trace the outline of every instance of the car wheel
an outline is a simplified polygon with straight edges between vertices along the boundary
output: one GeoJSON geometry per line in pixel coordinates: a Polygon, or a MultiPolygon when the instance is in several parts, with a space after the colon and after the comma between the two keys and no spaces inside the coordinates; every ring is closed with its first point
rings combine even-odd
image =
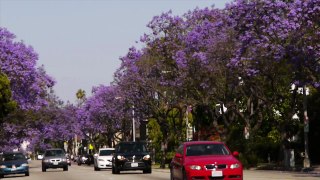
{"type": "Polygon", "coordinates": [[[94,167],[94,168],[95,171],[99,171],[101,169],[97,167],[94,167]]]}
{"type": "Polygon", "coordinates": [[[25,174],[25,176],[29,176],[29,172],[28,170],[25,174]]]}
{"type": "Polygon", "coordinates": [[[114,167],[113,165],[112,170],[112,174],[119,174],[120,172],[117,167],[114,167]]]}
{"type": "Polygon", "coordinates": [[[183,173],[183,180],[187,180],[187,175],[185,171],[184,169],[182,173],[183,173]]]}
{"type": "Polygon", "coordinates": [[[170,180],[174,180],[173,172],[171,168],[170,171],[170,180]]]}
{"type": "Polygon", "coordinates": [[[0,178],[4,178],[4,175],[2,174],[0,174],[0,178]]]}
{"type": "Polygon", "coordinates": [[[182,173],[182,179],[184,180],[188,180],[187,174],[185,170],[183,168],[182,173]]]}
{"type": "Polygon", "coordinates": [[[152,169],[150,168],[142,171],[144,172],[142,173],[146,173],[151,174],[152,173],[152,169]]]}
{"type": "Polygon", "coordinates": [[[42,167],[42,172],[46,172],[46,168],[44,167],[42,167]]]}
{"type": "Polygon", "coordinates": [[[66,167],[63,167],[63,171],[68,171],[68,166],[64,166],[66,167]]]}

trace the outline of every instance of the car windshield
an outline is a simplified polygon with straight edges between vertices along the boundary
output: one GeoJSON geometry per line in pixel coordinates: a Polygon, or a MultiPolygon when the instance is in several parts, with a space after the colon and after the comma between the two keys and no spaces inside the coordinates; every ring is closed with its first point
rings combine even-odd
{"type": "Polygon", "coordinates": [[[230,154],[226,147],[222,144],[198,144],[194,145],[191,145],[187,146],[186,156],[193,156],[210,155],[228,155],[230,154]]]}
{"type": "Polygon", "coordinates": [[[142,143],[121,143],[123,144],[119,144],[117,148],[117,152],[121,153],[134,152],[147,152],[146,146],[142,143]]]}
{"type": "Polygon", "coordinates": [[[24,160],[27,158],[21,153],[12,153],[8,154],[3,154],[2,159],[4,161],[20,160],[24,160]]]}
{"type": "Polygon", "coordinates": [[[63,150],[48,150],[47,152],[46,150],[45,156],[63,156],[64,154],[63,150]]]}
{"type": "Polygon", "coordinates": [[[99,155],[100,156],[104,156],[113,155],[111,154],[115,151],[113,150],[100,150],[99,155]]]}

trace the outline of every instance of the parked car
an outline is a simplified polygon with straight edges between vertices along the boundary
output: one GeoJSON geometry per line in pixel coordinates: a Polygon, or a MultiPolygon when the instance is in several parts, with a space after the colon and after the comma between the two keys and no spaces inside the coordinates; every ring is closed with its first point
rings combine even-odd
{"type": "Polygon", "coordinates": [[[239,153],[235,151],[236,152],[231,153],[227,146],[223,142],[205,141],[192,141],[182,143],[178,148],[175,155],[172,160],[170,164],[170,174],[171,180],[178,179],[210,179],[239,180],[243,180],[243,167],[240,161],[236,158],[239,153]]]}
{"type": "Polygon", "coordinates": [[[86,155],[78,155],[77,159],[77,163],[79,167],[81,164],[85,164],[87,159],[86,155]]]}
{"type": "Polygon", "coordinates": [[[49,168],[55,168],[53,169],[59,168],[63,168],[63,171],[68,171],[68,169],[67,158],[64,150],[59,148],[52,148],[54,149],[49,149],[45,151],[44,156],[42,160],[42,172],[47,172],[45,171],[49,168]]]}
{"type": "Polygon", "coordinates": [[[94,170],[97,171],[101,169],[108,168],[112,168],[112,160],[113,154],[115,150],[114,148],[100,148],[98,153],[94,158],[94,170]]]}
{"type": "Polygon", "coordinates": [[[37,160],[42,160],[43,158],[43,153],[39,153],[37,156],[37,160]]]}
{"type": "Polygon", "coordinates": [[[66,156],[67,160],[67,163],[70,167],[71,165],[71,158],[68,156],[66,156]]]}
{"type": "Polygon", "coordinates": [[[80,155],[77,160],[77,164],[80,166],[80,165],[85,164],[90,165],[94,163],[94,159],[93,155],[89,154],[82,154],[84,155],[80,155]]]}
{"type": "Polygon", "coordinates": [[[29,166],[28,161],[26,157],[23,153],[19,152],[6,152],[1,155],[0,164],[0,178],[4,178],[4,175],[15,174],[25,174],[25,176],[29,176],[29,166]]]}
{"type": "Polygon", "coordinates": [[[122,171],[135,170],[143,170],[143,173],[152,173],[151,162],[151,158],[150,154],[147,149],[146,144],[142,142],[121,142],[115,147],[115,151],[112,160],[112,173],[115,174],[119,174],[121,170],[122,171]]]}

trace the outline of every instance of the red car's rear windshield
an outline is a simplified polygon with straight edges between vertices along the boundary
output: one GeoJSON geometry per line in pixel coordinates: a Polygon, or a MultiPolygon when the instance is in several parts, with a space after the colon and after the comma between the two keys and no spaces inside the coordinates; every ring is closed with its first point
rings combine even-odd
{"type": "Polygon", "coordinates": [[[230,153],[226,147],[222,144],[193,144],[195,145],[191,145],[187,146],[186,152],[186,156],[194,156],[211,155],[229,155],[230,153]]]}

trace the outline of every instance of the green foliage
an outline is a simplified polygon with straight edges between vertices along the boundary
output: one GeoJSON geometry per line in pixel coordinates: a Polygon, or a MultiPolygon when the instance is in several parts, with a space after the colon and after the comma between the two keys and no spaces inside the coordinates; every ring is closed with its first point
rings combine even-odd
{"type": "MultiPolygon", "coordinates": [[[[184,141],[185,137],[185,127],[186,127],[185,123],[184,118],[181,118],[180,111],[176,108],[174,108],[168,112],[167,117],[165,120],[167,125],[165,131],[163,130],[164,126],[159,125],[159,120],[157,120],[153,118],[149,119],[148,126],[147,124],[148,132],[149,132],[148,137],[151,142],[150,146],[155,152],[155,157],[156,162],[159,161],[165,156],[166,163],[171,160],[174,155],[175,151],[175,149],[179,144],[180,142],[184,141]],[[163,143],[167,143],[166,147],[163,147],[163,143]],[[164,132],[168,132],[165,135],[164,132]],[[162,153],[165,151],[165,154],[162,153]]],[[[189,115],[189,116],[192,121],[192,115],[189,115]]]]}
{"type": "Polygon", "coordinates": [[[267,137],[269,138],[271,142],[276,143],[280,143],[281,139],[281,135],[279,131],[274,127],[272,127],[272,130],[268,133],[267,137]]]}
{"type": "Polygon", "coordinates": [[[162,133],[160,129],[160,126],[155,119],[149,119],[148,125],[147,128],[148,126],[149,137],[148,135],[149,141],[150,139],[153,145],[154,146],[160,142],[161,142],[161,141],[163,137],[162,133]]]}
{"type": "Polygon", "coordinates": [[[16,108],[17,104],[16,102],[12,100],[12,95],[10,87],[10,82],[6,75],[0,72],[0,124],[3,123],[3,118],[11,112],[16,108]]]}

